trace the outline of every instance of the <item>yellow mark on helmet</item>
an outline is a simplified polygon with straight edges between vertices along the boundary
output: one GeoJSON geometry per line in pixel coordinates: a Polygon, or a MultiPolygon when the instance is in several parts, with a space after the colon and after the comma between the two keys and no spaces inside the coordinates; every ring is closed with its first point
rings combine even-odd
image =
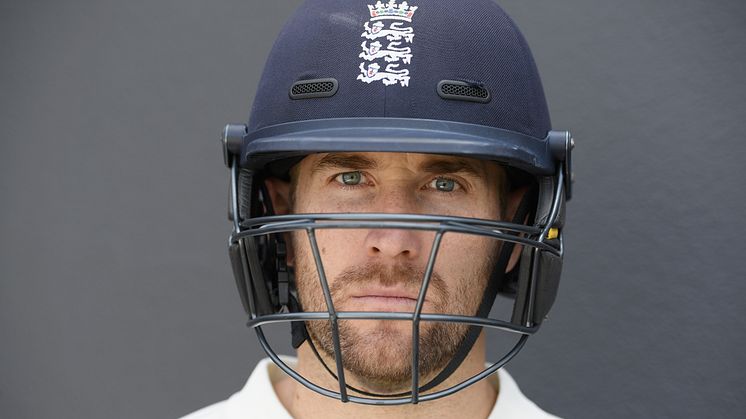
{"type": "Polygon", "coordinates": [[[558,228],[550,228],[549,233],[548,231],[547,239],[555,239],[558,237],[559,233],[559,232],[558,228]]]}

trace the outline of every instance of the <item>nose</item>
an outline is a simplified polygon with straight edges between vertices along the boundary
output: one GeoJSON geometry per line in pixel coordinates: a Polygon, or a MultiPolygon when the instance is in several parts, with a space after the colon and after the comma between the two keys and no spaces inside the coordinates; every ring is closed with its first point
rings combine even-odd
{"type": "Polygon", "coordinates": [[[367,251],[369,257],[398,261],[410,261],[418,258],[422,252],[423,241],[421,237],[422,233],[414,230],[404,229],[372,229],[367,233],[365,244],[367,251]]]}
{"type": "MultiPolygon", "coordinates": [[[[419,258],[423,252],[423,246],[427,246],[427,232],[410,229],[370,229],[367,234],[365,244],[369,257],[389,259],[396,261],[410,261],[419,258]]],[[[416,199],[407,188],[397,187],[391,187],[381,191],[376,200],[374,212],[413,214],[419,212],[417,206],[416,199]]]]}

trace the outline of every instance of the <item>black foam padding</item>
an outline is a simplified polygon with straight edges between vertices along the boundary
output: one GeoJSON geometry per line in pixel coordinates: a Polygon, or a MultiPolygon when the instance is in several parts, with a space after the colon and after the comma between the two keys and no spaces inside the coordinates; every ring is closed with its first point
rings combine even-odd
{"type": "Polygon", "coordinates": [[[246,169],[241,169],[239,173],[238,186],[239,210],[239,221],[245,220],[250,218],[252,184],[253,182],[253,171],[246,169]]]}
{"type": "Polygon", "coordinates": [[[258,256],[257,245],[253,237],[242,238],[240,242],[243,246],[242,251],[248,266],[251,287],[250,288],[255,306],[256,315],[271,314],[276,312],[275,307],[270,296],[270,292],[268,285],[265,281],[265,275],[262,269],[258,256]]]}
{"type": "MultiPolygon", "coordinates": [[[[516,212],[513,222],[516,224],[521,224],[525,221],[531,226],[536,215],[539,190],[539,184],[536,179],[531,178],[529,188],[526,192],[516,212]]],[[[508,297],[515,297],[518,293],[518,289],[521,276],[520,262],[523,258],[522,256],[516,266],[504,275],[503,280],[498,289],[499,293],[508,297]]],[[[526,247],[523,248],[522,255],[526,254],[526,247]]],[[[513,173],[518,173],[518,170],[514,170],[513,173]]],[[[508,171],[509,177],[511,172],[508,171]]],[[[511,187],[515,186],[511,183],[511,187]]]]}

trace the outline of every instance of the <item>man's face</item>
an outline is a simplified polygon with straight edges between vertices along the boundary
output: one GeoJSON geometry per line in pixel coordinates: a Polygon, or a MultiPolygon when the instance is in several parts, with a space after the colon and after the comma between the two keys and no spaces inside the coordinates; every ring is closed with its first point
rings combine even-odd
{"type": "MultiPolygon", "coordinates": [[[[294,186],[289,200],[291,213],[359,213],[368,212],[448,215],[498,220],[502,218],[504,171],[495,163],[453,156],[397,153],[336,153],[310,155],[294,169],[294,186]]],[[[435,235],[432,231],[382,229],[317,229],[315,235],[336,311],[413,312],[435,235]]],[[[344,367],[353,376],[347,379],[369,391],[390,392],[406,390],[411,383],[412,321],[374,320],[348,320],[339,322],[344,367]]],[[[422,312],[475,315],[499,248],[498,242],[480,236],[446,233],[443,237],[422,312]]],[[[420,370],[425,378],[438,372],[454,354],[466,331],[466,326],[449,323],[422,322],[420,326],[420,370]]],[[[292,234],[290,262],[295,268],[299,297],[304,311],[326,312],[327,308],[306,232],[300,231],[292,234]]],[[[307,327],[315,344],[332,360],[334,355],[330,325],[327,321],[308,321],[307,327]]]]}

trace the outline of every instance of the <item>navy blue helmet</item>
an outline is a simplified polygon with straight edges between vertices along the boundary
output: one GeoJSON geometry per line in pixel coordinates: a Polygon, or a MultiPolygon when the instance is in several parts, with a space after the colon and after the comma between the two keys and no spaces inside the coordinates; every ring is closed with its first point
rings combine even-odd
{"type": "MultiPolygon", "coordinates": [[[[492,0],[307,0],[299,7],[281,31],[268,58],[247,124],[228,124],[223,132],[224,159],[231,172],[231,218],[233,225],[228,250],[242,303],[264,350],[285,372],[312,390],[339,400],[370,404],[417,403],[446,396],[490,375],[512,358],[539,327],[555,301],[562,263],[565,201],[571,196],[571,137],[569,132],[552,130],[541,81],[528,45],[513,21],[492,0]],[[505,168],[512,185],[528,190],[512,220],[503,221],[421,214],[363,213],[275,215],[263,180],[270,178],[288,179],[290,169],[310,153],[385,152],[454,155],[497,162],[505,168]],[[320,259],[314,232],[321,228],[416,229],[435,232],[435,239],[416,312],[339,312],[328,299],[326,312],[304,312],[296,291],[293,268],[287,264],[283,233],[305,231],[316,260],[320,259]],[[355,389],[345,379],[339,345],[338,321],[357,319],[410,320],[413,325],[412,390],[396,394],[376,394],[355,389]],[[420,312],[441,237],[452,233],[481,235],[504,243],[478,309],[472,316],[420,312]],[[269,343],[262,328],[271,323],[285,322],[291,326],[293,345],[312,344],[304,323],[312,321],[328,322],[334,334],[336,365],[324,366],[340,385],[330,390],[306,379],[281,360],[269,343]],[[432,381],[418,382],[419,321],[454,322],[470,326],[457,352],[432,381]],[[515,344],[487,369],[455,386],[432,391],[458,368],[484,327],[515,335],[515,344]],[[510,304],[507,317],[498,319],[490,314],[498,294],[510,304]],[[507,258],[515,245],[522,245],[520,261],[512,271],[504,274],[507,258]]],[[[322,266],[316,266],[323,291],[330,294],[322,266]]]]}

